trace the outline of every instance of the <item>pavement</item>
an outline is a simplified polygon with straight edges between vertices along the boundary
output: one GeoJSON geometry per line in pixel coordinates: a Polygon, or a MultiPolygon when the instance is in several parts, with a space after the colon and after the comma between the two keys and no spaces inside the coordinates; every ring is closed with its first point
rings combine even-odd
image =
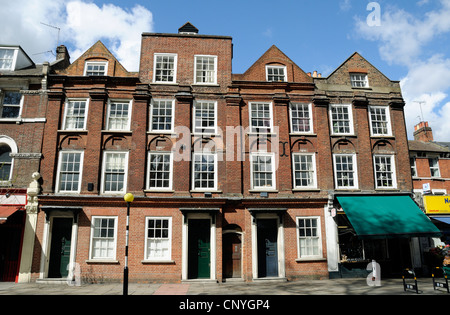
{"type": "MultiPolygon", "coordinates": [[[[189,282],[164,284],[158,283],[128,283],[128,295],[157,295],[186,296],[211,296],[216,295],[227,296],[231,295],[238,296],[313,295],[407,295],[411,296],[422,295],[434,295],[450,297],[450,293],[444,288],[433,289],[432,278],[418,278],[418,293],[413,289],[404,290],[402,279],[381,279],[381,286],[369,286],[364,278],[346,278],[342,279],[312,280],[284,281],[256,281],[252,282],[232,281],[222,283],[193,281],[189,282]]],[[[79,285],[57,284],[0,282],[0,295],[123,295],[123,283],[84,284],[79,285]]],[[[408,279],[407,284],[414,284],[414,280],[408,279]]]]}

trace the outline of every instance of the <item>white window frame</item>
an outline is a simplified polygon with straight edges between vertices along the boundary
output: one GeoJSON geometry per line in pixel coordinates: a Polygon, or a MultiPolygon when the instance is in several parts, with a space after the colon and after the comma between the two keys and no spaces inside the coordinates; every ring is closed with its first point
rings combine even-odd
{"type": "Polygon", "coordinates": [[[297,241],[297,254],[298,260],[303,260],[322,259],[323,257],[322,235],[321,230],[321,220],[320,216],[297,216],[296,219],[297,241]],[[318,254],[312,255],[303,254],[301,249],[300,234],[300,229],[299,220],[316,220],[317,227],[315,227],[317,235],[315,237],[309,236],[301,237],[304,239],[313,239],[311,238],[317,239],[318,244],[317,245],[318,254]]]}
{"type": "Polygon", "coordinates": [[[58,163],[56,181],[56,192],[61,193],[80,193],[83,173],[84,153],[84,151],[80,150],[64,150],[59,152],[59,156],[58,163]],[[61,186],[60,184],[62,168],[62,162],[63,154],[80,154],[79,176],[78,185],[78,189],[76,190],[61,190],[61,186]]]}
{"type": "Polygon", "coordinates": [[[350,79],[352,88],[369,88],[369,84],[368,77],[367,73],[350,73],[350,79]]]}
{"type": "Polygon", "coordinates": [[[101,193],[107,195],[111,195],[124,194],[127,190],[128,168],[128,164],[129,152],[127,151],[115,151],[111,150],[109,151],[104,151],[103,154],[102,164],[101,185],[101,193]],[[118,191],[105,191],[105,182],[106,178],[105,174],[106,168],[107,155],[109,155],[110,154],[125,154],[124,164],[124,174],[123,189],[118,191]]]}
{"type": "MultiPolygon", "coordinates": [[[[250,133],[266,134],[270,134],[273,133],[273,106],[272,102],[249,102],[249,119],[250,133]],[[269,107],[269,118],[268,120],[270,125],[271,126],[262,128],[257,126],[253,126],[252,121],[253,117],[252,112],[252,106],[256,105],[254,106],[261,105],[268,105],[269,107]],[[264,132],[260,132],[256,130],[257,128],[264,129],[268,129],[268,131],[264,132]]],[[[255,117],[256,120],[262,118],[260,117],[255,117]]],[[[263,117],[261,117],[265,120],[267,120],[267,118],[263,117]]]]}
{"type": "Polygon", "coordinates": [[[0,110],[1,108],[0,115],[0,120],[3,119],[16,119],[21,117],[23,108],[24,96],[19,90],[1,89],[0,90],[0,110]],[[19,107],[19,111],[18,116],[14,117],[3,117],[4,104],[5,100],[6,93],[17,93],[21,95],[20,99],[19,104],[7,104],[8,107],[19,107]]]}
{"type": "Polygon", "coordinates": [[[169,53],[155,53],[154,55],[153,70],[153,77],[152,79],[153,83],[164,84],[175,84],[177,81],[177,62],[178,56],[177,54],[169,53]],[[173,57],[174,59],[173,64],[174,62],[173,69],[173,80],[169,81],[160,80],[156,80],[157,76],[156,75],[157,65],[157,61],[158,57],[173,57]]]}
{"type": "MultiPolygon", "coordinates": [[[[86,61],[85,63],[83,76],[107,76],[108,72],[108,61],[86,61]],[[103,74],[88,74],[88,67],[91,66],[96,66],[94,65],[104,66],[104,69],[103,74]]],[[[89,72],[101,73],[100,71],[96,71],[90,70],[89,72]]]]}
{"type": "Polygon", "coordinates": [[[357,161],[357,157],[355,153],[350,153],[348,154],[333,154],[333,165],[334,173],[335,185],[336,189],[358,189],[358,172],[357,161]],[[338,183],[338,175],[337,177],[338,172],[336,163],[336,159],[338,156],[342,156],[340,157],[347,156],[351,156],[352,158],[352,164],[353,172],[352,170],[353,176],[353,186],[339,186],[338,183]]]}
{"type": "Polygon", "coordinates": [[[293,183],[293,188],[296,189],[316,189],[317,187],[317,179],[316,158],[316,154],[314,153],[293,153],[292,156],[292,161],[293,183]],[[307,170],[299,170],[296,168],[295,157],[298,156],[310,156],[311,158],[312,172],[310,169],[308,173],[312,173],[312,181],[313,181],[311,185],[303,186],[301,185],[297,186],[296,183],[296,172],[307,172],[307,170]]]}
{"type": "Polygon", "coordinates": [[[266,81],[271,82],[287,82],[287,67],[283,65],[267,65],[265,66],[266,72],[266,81]],[[282,69],[283,70],[283,74],[282,75],[278,74],[277,75],[273,74],[269,75],[269,69],[274,69],[278,70],[282,69]],[[269,76],[272,76],[283,77],[283,80],[269,80],[269,76]]]}
{"type": "MultiPolygon", "coordinates": [[[[11,158],[10,162],[0,162],[0,171],[4,166],[5,164],[10,166],[9,174],[7,174],[7,178],[4,178],[0,177],[0,184],[9,184],[12,178],[14,162],[14,158],[10,157],[11,158]]],[[[0,146],[4,146],[9,148],[10,152],[10,154],[13,153],[13,149],[11,147],[8,143],[2,142],[0,140],[0,146]]]]}
{"type": "MultiPolygon", "coordinates": [[[[174,129],[175,109],[175,100],[173,99],[163,99],[157,98],[151,100],[149,114],[149,132],[156,132],[160,134],[169,133],[174,133],[174,129]],[[171,102],[171,128],[169,129],[154,129],[153,126],[153,111],[155,107],[156,106],[160,106],[159,102],[166,102],[165,106],[167,106],[167,102],[171,102]],[[158,103],[157,105],[155,104],[158,103]]],[[[161,117],[163,116],[159,116],[157,117],[161,117]]],[[[167,114],[166,116],[163,117],[167,117],[167,114]]]]}
{"type": "Polygon", "coordinates": [[[410,156],[410,161],[411,175],[413,178],[418,177],[416,161],[416,156],[410,156]],[[411,164],[411,162],[412,160],[413,164],[411,164]],[[413,173],[414,171],[414,175],[413,173]]]}
{"type": "MultiPolygon", "coordinates": [[[[330,129],[331,135],[354,135],[354,129],[353,124],[354,124],[353,120],[352,105],[350,104],[330,104],[329,109],[330,125],[330,129]],[[333,121],[334,123],[333,116],[333,108],[339,108],[337,107],[346,108],[347,108],[348,113],[349,127],[349,132],[335,132],[333,128],[333,121]]],[[[339,120],[342,121],[344,120],[339,120]]]]}
{"type": "MultiPolygon", "coordinates": [[[[11,60],[11,66],[8,68],[4,67],[0,68],[0,71],[13,71],[15,68],[17,60],[18,53],[18,49],[6,47],[1,47],[0,45],[0,50],[2,50],[13,51],[13,55],[12,58],[7,58],[9,59],[3,58],[0,59],[5,60],[11,60]]],[[[2,57],[1,55],[0,57],[2,57]]],[[[2,64],[1,62],[0,64],[2,64]]]]}
{"type": "MultiPolygon", "coordinates": [[[[217,134],[217,101],[203,100],[195,100],[193,104],[193,123],[192,121],[193,127],[193,133],[196,134],[217,134]],[[212,102],[213,106],[214,116],[213,122],[214,120],[214,126],[212,127],[207,127],[203,128],[201,125],[204,119],[202,115],[201,115],[199,121],[197,118],[196,113],[197,115],[197,111],[201,111],[199,112],[202,113],[204,109],[201,107],[208,102],[208,107],[212,102]],[[200,123],[200,126],[197,125],[197,121],[201,122],[200,123]]],[[[209,117],[205,117],[205,121],[210,121],[209,117]]]]}
{"type": "Polygon", "coordinates": [[[65,104],[64,115],[63,119],[62,130],[72,131],[79,130],[86,130],[89,106],[89,98],[68,98],[70,99],[66,99],[65,104]],[[69,104],[72,102],[84,102],[82,101],[86,102],[85,109],[85,111],[83,121],[83,127],[81,128],[69,128],[66,126],[67,122],[67,117],[69,108],[69,104]]]}
{"type": "Polygon", "coordinates": [[[114,261],[116,260],[117,250],[117,234],[118,220],[118,216],[92,216],[91,219],[91,230],[90,239],[89,256],[89,260],[96,261],[114,261]],[[112,257],[94,257],[93,253],[94,247],[94,239],[95,221],[99,219],[99,220],[108,219],[113,219],[114,221],[114,236],[112,237],[114,246],[112,257]]]}
{"type": "MultiPolygon", "coordinates": [[[[391,136],[392,134],[391,121],[390,114],[390,110],[389,106],[369,106],[368,111],[370,128],[371,136],[391,136]],[[376,111],[379,110],[385,110],[386,121],[373,121],[372,114],[372,109],[376,111]],[[385,133],[379,133],[375,130],[381,128],[379,127],[374,128],[373,123],[383,123],[387,126],[385,126],[387,132],[385,133]]],[[[380,114],[376,114],[377,116],[380,114]]]]}
{"type": "Polygon", "coordinates": [[[396,171],[395,160],[395,155],[389,154],[374,154],[373,157],[374,174],[375,188],[378,189],[396,189],[397,187],[396,171]],[[376,158],[388,158],[390,159],[391,171],[378,171],[377,168],[376,162],[376,158]],[[378,183],[378,176],[377,178],[378,173],[391,173],[392,186],[379,186],[378,183]]]}
{"type": "Polygon", "coordinates": [[[217,191],[218,179],[218,154],[214,152],[194,152],[192,156],[192,190],[195,191],[204,192],[213,191],[217,191]],[[214,187],[195,187],[195,177],[196,173],[195,168],[195,157],[198,156],[202,156],[205,155],[209,155],[214,156],[214,187]]]}
{"type": "MultiPolygon", "coordinates": [[[[276,179],[275,158],[276,158],[274,153],[262,152],[256,152],[250,154],[250,172],[251,190],[260,191],[272,191],[276,190],[276,179]],[[262,157],[260,156],[270,157],[271,159],[272,186],[256,186],[254,183],[254,168],[253,163],[255,162],[255,158],[258,157],[262,157]]],[[[268,171],[264,173],[269,173],[268,171]]]]}
{"type": "Polygon", "coordinates": [[[430,173],[431,178],[440,178],[441,176],[439,161],[439,157],[437,156],[430,156],[429,158],[428,156],[428,161],[429,165],[430,173]],[[432,166],[430,162],[430,160],[435,160],[437,166],[432,166]],[[437,177],[436,175],[433,175],[433,170],[436,171],[436,169],[438,173],[437,177]]]}
{"type": "MultiPolygon", "coordinates": [[[[131,120],[132,106],[133,102],[132,100],[124,99],[108,99],[107,110],[106,128],[104,129],[111,131],[130,131],[131,120]],[[110,124],[112,119],[111,116],[111,108],[112,104],[127,104],[128,102],[128,114],[126,118],[127,120],[126,126],[123,128],[111,128],[110,124]]],[[[114,117],[114,119],[123,119],[126,117],[114,117]]]]}
{"type": "MultiPolygon", "coordinates": [[[[146,216],[145,219],[145,233],[144,237],[145,239],[144,262],[151,262],[156,261],[154,262],[167,261],[171,261],[172,257],[172,217],[164,217],[150,216],[146,216]],[[149,237],[148,236],[149,224],[149,220],[168,220],[168,236],[167,238],[168,242],[168,246],[167,250],[168,254],[167,256],[159,257],[149,257],[150,253],[149,246],[149,239],[153,239],[149,237]]],[[[156,237],[152,238],[155,239],[156,237]]],[[[163,239],[162,236],[161,239],[163,239]]]]}
{"type": "Polygon", "coordinates": [[[148,151],[148,157],[147,178],[147,190],[158,191],[171,191],[172,189],[173,177],[173,152],[148,151]],[[151,163],[152,163],[151,158],[152,155],[169,155],[169,186],[167,187],[151,187],[150,185],[151,181],[150,177],[151,163]]]}
{"type": "MultiPolygon", "coordinates": [[[[217,83],[218,67],[218,63],[217,61],[218,57],[214,55],[195,55],[194,58],[194,84],[205,85],[216,85],[217,83]],[[206,74],[205,78],[205,82],[201,81],[197,81],[197,68],[198,58],[212,58],[214,61],[214,72],[212,76],[207,74],[206,74]],[[212,82],[207,81],[206,79],[212,77],[212,82]]],[[[207,71],[205,72],[210,72],[212,70],[206,70],[207,71]]],[[[199,70],[201,71],[205,71],[205,70],[199,70]]]]}
{"type": "MultiPolygon", "coordinates": [[[[292,102],[294,103],[290,103],[289,107],[290,121],[290,127],[291,133],[296,134],[313,134],[314,132],[313,124],[312,109],[312,104],[310,103],[300,103],[292,102]],[[310,129],[309,131],[295,131],[294,128],[294,120],[308,120],[310,129]],[[294,112],[298,110],[296,109],[294,110],[293,106],[300,106],[298,105],[305,107],[306,105],[309,117],[308,118],[302,117],[294,117],[294,112]]],[[[304,114],[304,109],[302,111],[304,114]]]]}

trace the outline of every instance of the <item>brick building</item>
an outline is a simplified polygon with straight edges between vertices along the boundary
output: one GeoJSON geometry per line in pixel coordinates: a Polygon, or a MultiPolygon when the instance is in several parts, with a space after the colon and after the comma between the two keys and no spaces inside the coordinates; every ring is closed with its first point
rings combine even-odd
{"type": "MultiPolygon", "coordinates": [[[[357,254],[364,254],[364,242],[344,235],[358,234],[360,226],[341,228],[339,221],[367,216],[347,208],[348,198],[386,197],[409,198],[412,189],[402,99],[398,82],[390,81],[356,52],[327,78],[306,73],[275,46],[270,47],[244,74],[232,73],[232,37],[203,35],[189,22],[176,33],[143,33],[139,74],[126,71],[102,43],[98,42],[73,63],[49,76],[48,113],[43,140],[41,169],[42,179],[32,277],[42,282],[71,278],[79,266],[82,278],[89,281],[120,280],[123,276],[126,227],[126,204],[122,197],[129,191],[135,197],[131,205],[128,261],[130,281],[185,281],[195,279],[222,281],[232,278],[245,280],[319,278],[340,273],[341,258],[352,244],[361,249],[357,254]]],[[[385,243],[366,241],[373,248],[382,246],[381,254],[352,257],[360,263],[387,254],[386,239],[385,243]]],[[[423,231],[406,230],[407,237],[423,231]]],[[[60,46],[61,55],[67,52],[60,46]]]]}
{"type": "Polygon", "coordinates": [[[22,280],[27,281],[31,265],[31,254],[34,242],[34,232],[33,228],[36,224],[36,212],[35,201],[31,195],[26,193],[28,186],[32,180],[32,174],[38,171],[41,157],[42,136],[44,129],[47,101],[45,92],[47,76],[50,67],[48,63],[36,65],[20,46],[12,46],[0,45],[0,281],[15,281],[22,280]]]}

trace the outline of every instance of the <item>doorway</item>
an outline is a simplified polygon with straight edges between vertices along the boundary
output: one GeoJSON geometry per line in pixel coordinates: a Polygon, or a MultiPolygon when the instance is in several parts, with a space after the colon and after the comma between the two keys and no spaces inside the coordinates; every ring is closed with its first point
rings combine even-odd
{"type": "Polygon", "coordinates": [[[257,247],[258,269],[258,278],[269,277],[279,277],[278,264],[278,223],[277,219],[257,219],[257,247]]]}
{"type": "Polygon", "coordinates": [[[225,278],[241,278],[241,244],[242,242],[240,234],[233,232],[223,234],[223,273],[225,278]]]}
{"type": "Polygon", "coordinates": [[[73,218],[53,218],[53,222],[51,242],[50,251],[50,256],[48,272],[48,278],[63,278],[67,277],[69,272],[68,267],[70,260],[71,244],[72,228],[73,218]]]}
{"type": "Polygon", "coordinates": [[[210,245],[211,224],[210,219],[188,219],[188,279],[209,279],[211,275],[210,271],[211,269],[211,250],[210,245]]]}

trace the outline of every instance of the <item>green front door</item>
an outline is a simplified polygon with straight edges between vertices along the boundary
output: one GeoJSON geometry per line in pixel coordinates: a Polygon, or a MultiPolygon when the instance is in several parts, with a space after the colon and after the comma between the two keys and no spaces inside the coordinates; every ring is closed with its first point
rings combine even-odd
{"type": "Polygon", "coordinates": [[[210,219],[190,219],[188,222],[188,278],[192,279],[203,278],[210,278],[210,219]]]}
{"type": "Polygon", "coordinates": [[[53,221],[52,235],[51,240],[50,257],[48,275],[49,278],[62,278],[67,277],[68,273],[68,267],[70,260],[71,237],[72,231],[72,218],[54,218],[53,221]]]}

